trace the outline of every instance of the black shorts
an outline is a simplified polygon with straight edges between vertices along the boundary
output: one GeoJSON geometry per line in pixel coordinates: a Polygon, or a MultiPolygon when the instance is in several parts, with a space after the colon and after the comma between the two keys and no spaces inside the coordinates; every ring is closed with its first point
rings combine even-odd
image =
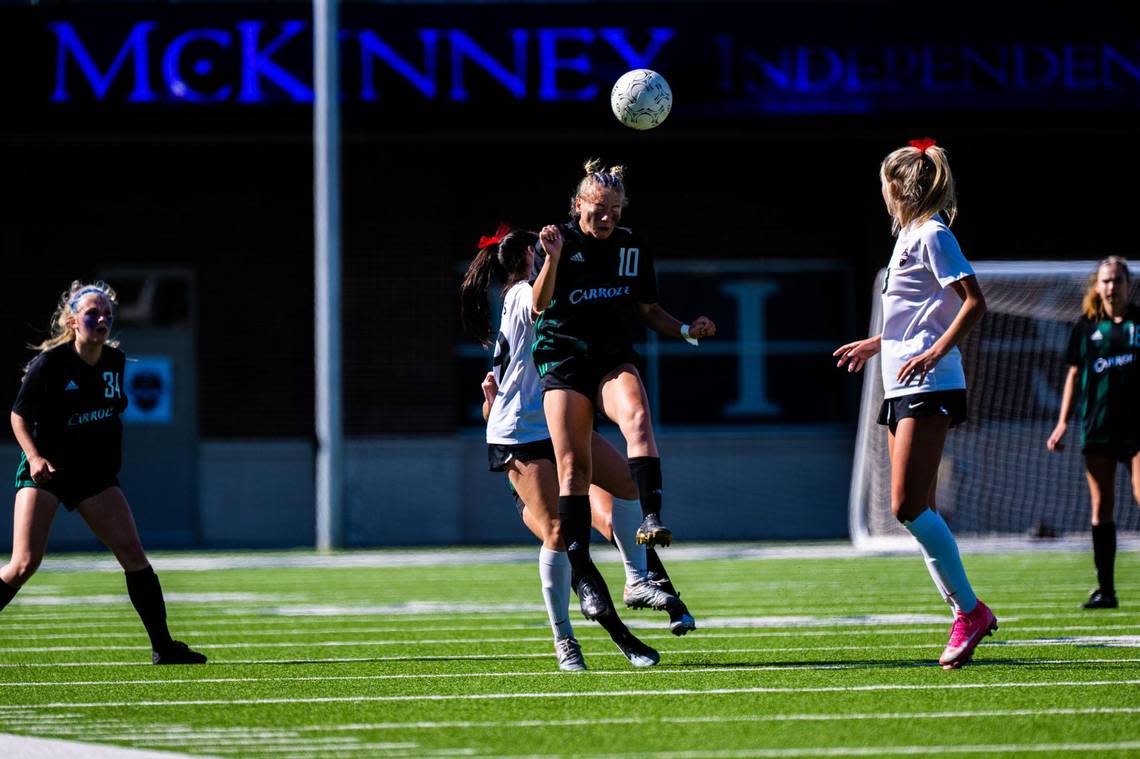
{"type": "Polygon", "coordinates": [[[533,442],[520,444],[488,444],[488,454],[489,470],[493,472],[501,472],[506,471],[506,465],[512,460],[523,462],[546,459],[553,463],[556,461],[552,440],[547,438],[533,442]]]}
{"type": "Polygon", "coordinates": [[[881,425],[887,425],[892,433],[895,433],[899,420],[906,418],[918,418],[932,416],[947,416],[951,418],[950,427],[955,427],[967,420],[967,391],[962,389],[958,390],[937,391],[912,394],[886,399],[882,403],[877,421],[881,425]]]}
{"type": "Polygon", "coordinates": [[[1129,464],[1140,450],[1140,444],[1133,442],[1087,442],[1082,446],[1082,455],[1094,455],[1107,457],[1124,464],[1129,464]]]}
{"type": "Polygon", "coordinates": [[[112,487],[118,487],[119,483],[116,474],[66,471],[57,472],[49,482],[37,483],[31,477],[30,464],[22,453],[21,458],[15,477],[15,486],[17,490],[24,488],[35,488],[54,494],[68,511],[74,511],[79,503],[112,487]]]}
{"type": "Polygon", "coordinates": [[[638,357],[633,353],[627,354],[612,354],[600,357],[571,356],[556,362],[543,365],[540,372],[543,392],[551,390],[573,390],[583,395],[595,404],[602,379],[617,368],[627,363],[636,366],[638,357]]]}

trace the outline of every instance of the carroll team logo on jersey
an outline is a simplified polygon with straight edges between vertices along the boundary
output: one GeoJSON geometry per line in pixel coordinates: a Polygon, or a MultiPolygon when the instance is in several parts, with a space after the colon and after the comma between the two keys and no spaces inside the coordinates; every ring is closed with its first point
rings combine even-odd
{"type": "Polygon", "coordinates": [[[1109,369],[1128,365],[1134,362],[1134,356],[1131,352],[1114,356],[1097,358],[1093,365],[1094,373],[1099,374],[1109,369]]]}
{"type": "Polygon", "coordinates": [[[576,289],[571,292],[569,298],[570,302],[575,305],[584,301],[604,299],[608,299],[630,294],[630,286],[620,286],[622,287],[576,289]]]}

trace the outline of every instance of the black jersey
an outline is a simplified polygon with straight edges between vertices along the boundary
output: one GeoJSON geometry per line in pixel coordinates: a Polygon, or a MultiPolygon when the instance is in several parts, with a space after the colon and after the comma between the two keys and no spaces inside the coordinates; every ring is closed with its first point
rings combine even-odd
{"type": "Polygon", "coordinates": [[[653,255],[629,228],[617,227],[608,238],[601,240],[583,234],[575,221],[559,225],[564,241],[558,267],[552,301],[537,321],[534,359],[541,372],[543,366],[571,356],[598,358],[629,355],[632,351],[634,331],[639,324],[638,304],[657,302],[657,285],[653,255]]]}
{"type": "Polygon", "coordinates": [[[99,362],[93,366],[83,361],[69,343],[44,352],[32,361],[13,406],[12,411],[31,423],[37,448],[42,455],[61,471],[116,474],[121,466],[122,425],[120,416],[127,406],[127,399],[121,388],[126,356],[118,349],[104,346],[99,362]]]}
{"type": "Polygon", "coordinates": [[[1115,444],[1140,442],[1140,307],[1131,304],[1118,324],[1107,318],[1098,320],[1083,317],[1074,324],[1066,354],[1066,363],[1078,367],[1079,389],[1079,406],[1082,422],[1082,436],[1085,443],[1115,444]]]}

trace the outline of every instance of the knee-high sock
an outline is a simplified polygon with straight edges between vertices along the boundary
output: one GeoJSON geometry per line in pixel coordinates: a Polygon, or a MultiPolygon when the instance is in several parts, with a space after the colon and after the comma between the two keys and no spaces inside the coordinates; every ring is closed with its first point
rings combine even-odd
{"type": "Polygon", "coordinates": [[[591,522],[589,496],[584,495],[559,496],[558,506],[561,525],[561,533],[567,549],[567,555],[574,573],[580,578],[586,576],[592,563],[589,552],[591,522]]]}
{"type": "Polygon", "coordinates": [[[641,508],[643,515],[652,513],[660,514],[662,506],[662,476],[660,458],[656,457],[645,456],[629,458],[629,466],[632,478],[638,489],[641,508]]]}
{"type": "Polygon", "coordinates": [[[144,569],[125,573],[128,594],[147,631],[153,649],[158,650],[170,644],[171,638],[166,621],[166,612],[163,595],[159,581],[152,567],[148,566],[144,569]]]}
{"type": "Polygon", "coordinates": [[[636,536],[642,517],[638,501],[613,498],[612,527],[614,544],[622,558],[625,571],[627,584],[633,584],[646,578],[647,570],[647,559],[645,546],[637,543],[636,536]]]}
{"type": "Polygon", "coordinates": [[[936,562],[923,544],[919,543],[920,549],[927,567],[928,571],[938,590],[944,602],[950,606],[954,612],[958,612],[960,609],[957,599],[952,596],[944,585],[942,580],[939,574],[936,570],[936,562]]]}
{"type": "Polygon", "coordinates": [[[1091,526],[1094,555],[1094,561],[1096,569],[1099,588],[1106,593],[1114,593],[1114,567],[1116,548],[1116,530],[1115,523],[1111,522],[1091,526]]]}
{"type": "Polygon", "coordinates": [[[646,548],[647,567],[651,578],[657,582],[663,590],[678,597],[681,597],[673,585],[667,572],[661,561],[658,553],[652,548],[646,548]]]}
{"type": "Polygon", "coordinates": [[[19,589],[19,587],[9,585],[0,578],[0,610],[4,609],[17,593],[19,589]]]}
{"type": "Polygon", "coordinates": [[[570,565],[566,553],[552,550],[542,547],[539,556],[539,573],[544,601],[553,633],[557,638],[572,637],[574,632],[569,619],[568,610],[570,591],[570,565]]]}
{"type": "Polygon", "coordinates": [[[977,599],[966,575],[955,539],[941,516],[932,510],[926,509],[914,520],[903,523],[923,548],[928,569],[940,591],[944,592],[948,601],[959,611],[969,614],[976,607],[977,599]]]}

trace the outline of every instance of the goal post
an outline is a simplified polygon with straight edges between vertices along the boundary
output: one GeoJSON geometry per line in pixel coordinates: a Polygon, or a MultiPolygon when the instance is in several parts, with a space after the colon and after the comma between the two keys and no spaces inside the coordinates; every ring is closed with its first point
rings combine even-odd
{"type": "MultiPolygon", "coordinates": [[[[1064,452],[1052,453],[1045,448],[1047,438],[1056,424],[1065,372],[1064,355],[1072,324],[1080,315],[1081,301],[1097,259],[1075,261],[977,262],[973,264],[987,303],[987,313],[960,346],[968,387],[968,420],[948,435],[938,475],[936,501],[938,509],[958,537],[1029,543],[1041,538],[1089,536],[1089,499],[1080,447],[1080,420],[1071,418],[1064,452]]],[[[908,533],[890,513],[890,470],[885,429],[876,422],[883,395],[879,356],[865,365],[849,500],[850,537],[856,547],[870,550],[895,548],[913,543],[908,533]]],[[[1127,467],[1119,466],[1117,474],[1115,520],[1123,539],[1140,537],[1140,511],[1134,503],[1127,467]]],[[[869,335],[882,331],[881,292],[885,269],[876,276],[869,335]]],[[[1140,278],[1140,267],[1132,265],[1133,282],[1140,278]]]]}

